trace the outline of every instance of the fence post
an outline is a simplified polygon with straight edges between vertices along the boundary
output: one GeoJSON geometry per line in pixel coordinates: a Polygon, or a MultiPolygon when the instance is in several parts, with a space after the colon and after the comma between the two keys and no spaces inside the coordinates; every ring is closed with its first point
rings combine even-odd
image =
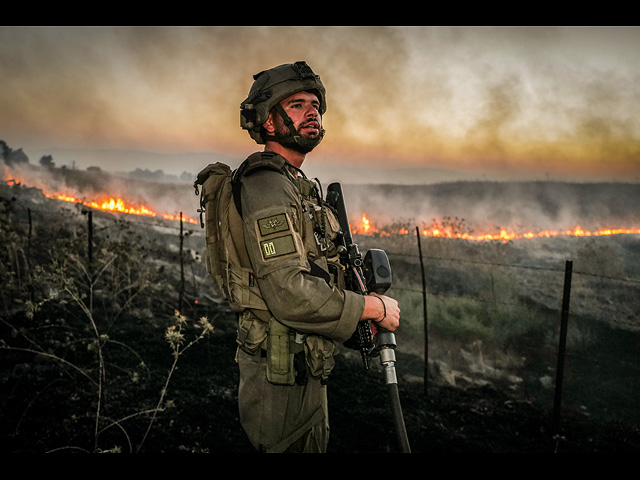
{"type": "Polygon", "coordinates": [[[29,208],[27,209],[28,215],[28,230],[27,249],[26,264],[28,271],[28,288],[30,296],[32,302],[35,303],[34,295],[33,276],[31,266],[31,250],[32,228],[32,222],[31,209],[29,208]]]}
{"type": "Polygon", "coordinates": [[[553,415],[553,434],[559,433],[559,425],[563,383],[564,367],[566,351],[566,344],[568,325],[572,270],[572,261],[566,261],[565,268],[564,286],[562,306],[559,345],[558,350],[555,393],[553,415]]]}
{"type": "Polygon", "coordinates": [[[180,286],[179,290],[178,311],[182,311],[184,291],[185,286],[184,269],[183,241],[184,236],[183,233],[183,217],[181,211],[179,216],[180,226],[179,248],[180,270],[180,286]]]}
{"type": "Polygon", "coordinates": [[[31,252],[31,248],[32,228],[32,222],[31,209],[29,208],[27,209],[28,215],[28,232],[27,253],[27,258],[30,258],[31,252]]]}
{"type": "Polygon", "coordinates": [[[428,388],[428,361],[429,357],[428,352],[428,325],[427,302],[426,276],[424,266],[421,245],[421,237],[419,227],[416,225],[416,231],[418,246],[421,269],[422,281],[423,312],[424,324],[424,377],[423,382],[425,395],[427,394],[428,388]]]}
{"type": "Polygon", "coordinates": [[[90,274],[92,273],[93,245],[93,227],[92,214],[92,210],[88,210],[88,241],[87,250],[88,248],[87,254],[88,258],[89,270],[90,274]]]}

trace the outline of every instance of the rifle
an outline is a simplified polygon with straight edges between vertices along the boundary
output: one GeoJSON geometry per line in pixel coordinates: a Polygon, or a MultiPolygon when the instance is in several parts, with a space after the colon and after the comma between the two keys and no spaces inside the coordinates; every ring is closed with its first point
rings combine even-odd
{"type": "MultiPolygon", "coordinates": [[[[386,252],[378,249],[369,250],[364,258],[359,250],[358,245],[353,241],[348,220],[348,216],[340,183],[331,183],[327,191],[327,203],[336,211],[341,229],[336,243],[341,263],[345,269],[345,279],[346,289],[365,295],[372,292],[383,294],[391,285],[391,271],[386,252]]],[[[369,358],[376,355],[374,339],[374,327],[371,321],[365,320],[359,322],[351,338],[343,343],[347,347],[360,351],[366,370],[370,367],[369,358]]]]}
{"type": "MultiPolygon", "coordinates": [[[[326,202],[336,211],[341,229],[336,243],[341,263],[345,269],[345,281],[347,289],[365,295],[372,293],[384,294],[390,287],[392,278],[390,265],[386,252],[379,249],[370,249],[363,259],[358,247],[353,240],[349,224],[345,201],[340,183],[333,183],[328,186],[326,202]]],[[[379,356],[384,369],[385,380],[389,388],[389,392],[394,412],[394,421],[399,442],[403,452],[410,453],[410,449],[400,403],[395,366],[395,335],[391,332],[381,328],[377,328],[367,319],[359,322],[357,327],[350,339],[344,342],[345,347],[360,350],[365,369],[369,369],[370,363],[370,357],[379,356]]]]}

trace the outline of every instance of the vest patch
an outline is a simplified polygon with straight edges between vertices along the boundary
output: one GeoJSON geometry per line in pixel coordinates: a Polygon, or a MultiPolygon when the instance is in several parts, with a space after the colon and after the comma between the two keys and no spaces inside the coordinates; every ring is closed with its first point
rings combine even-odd
{"type": "Polygon", "coordinates": [[[260,241],[260,244],[263,256],[265,260],[296,252],[296,247],[292,234],[287,235],[267,240],[260,241]]]}
{"type": "Polygon", "coordinates": [[[285,214],[283,213],[264,218],[259,220],[258,224],[261,236],[266,236],[284,231],[289,230],[289,225],[285,214]]]}

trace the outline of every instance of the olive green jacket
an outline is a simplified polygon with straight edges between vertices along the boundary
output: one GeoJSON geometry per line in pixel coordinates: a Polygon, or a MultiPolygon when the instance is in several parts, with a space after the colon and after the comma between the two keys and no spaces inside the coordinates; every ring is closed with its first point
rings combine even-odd
{"type": "Polygon", "coordinates": [[[302,177],[290,178],[274,170],[262,169],[242,177],[241,206],[245,229],[245,242],[257,282],[265,302],[272,315],[280,322],[299,332],[318,335],[337,341],[345,341],[352,335],[364,310],[364,297],[353,292],[340,289],[335,269],[328,267],[338,260],[333,242],[340,227],[337,219],[328,207],[321,207],[312,193],[314,183],[302,177]],[[328,273],[332,279],[329,283],[325,277],[328,273]]]}

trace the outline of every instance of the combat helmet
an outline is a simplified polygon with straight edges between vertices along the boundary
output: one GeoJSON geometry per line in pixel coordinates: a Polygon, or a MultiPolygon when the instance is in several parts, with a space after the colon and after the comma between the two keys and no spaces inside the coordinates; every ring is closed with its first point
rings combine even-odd
{"type": "Polygon", "coordinates": [[[264,144],[266,139],[272,139],[290,148],[308,152],[320,143],[324,135],[323,129],[317,139],[308,139],[300,137],[291,120],[281,107],[280,102],[291,95],[301,91],[311,91],[316,94],[320,103],[320,115],[326,111],[326,93],[325,88],[320,79],[304,61],[299,61],[294,63],[281,65],[258,73],[253,76],[254,82],[249,92],[247,99],[241,103],[241,127],[249,132],[250,136],[259,144],[264,144]],[[285,123],[289,127],[290,135],[285,137],[266,137],[262,127],[273,107],[277,108],[285,123]]]}

